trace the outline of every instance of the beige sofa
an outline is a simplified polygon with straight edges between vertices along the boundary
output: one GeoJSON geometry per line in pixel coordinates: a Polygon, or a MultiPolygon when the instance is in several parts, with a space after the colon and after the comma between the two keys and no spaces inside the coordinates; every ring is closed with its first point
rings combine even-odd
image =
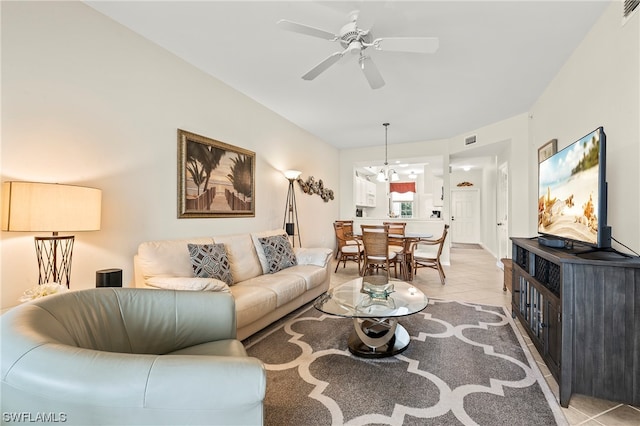
{"type": "Polygon", "coordinates": [[[260,360],[248,356],[242,344],[236,337],[234,300],[229,293],[199,293],[180,291],[121,288],[97,288],[60,293],[17,306],[0,317],[2,341],[1,361],[2,423],[55,423],[81,425],[176,425],[180,424],[223,425],[260,425],[263,419],[263,401],[266,389],[266,373],[260,360]]]}
{"type": "Polygon", "coordinates": [[[297,265],[286,268],[274,273],[269,273],[265,251],[259,239],[284,234],[282,229],[271,231],[210,237],[146,242],[139,245],[137,253],[134,257],[134,285],[138,287],[198,290],[229,291],[235,299],[237,319],[237,338],[242,340],[322,294],[329,288],[330,277],[329,262],[333,250],[326,248],[294,248],[297,265]],[[228,286],[217,280],[194,277],[194,270],[188,246],[190,244],[224,244],[233,280],[232,284],[228,286]]]}

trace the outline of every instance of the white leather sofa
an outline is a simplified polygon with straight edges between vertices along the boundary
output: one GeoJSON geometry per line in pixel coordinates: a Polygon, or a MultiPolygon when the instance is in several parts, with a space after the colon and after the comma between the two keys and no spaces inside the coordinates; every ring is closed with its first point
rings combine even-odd
{"type": "Polygon", "coordinates": [[[188,290],[206,290],[211,288],[211,280],[194,277],[194,271],[187,244],[224,244],[230,266],[233,284],[226,286],[222,283],[214,281],[213,289],[217,291],[229,291],[235,299],[237,318],[237,338],[242,340],[326,292],[330,282],[330,258],[333,250],[326,248],[294,248],[297,264],[274,273],[268,273],[264,251],[259,238],[285,234],[282,229],[262,232],[186,239],[145,242],[139,245],[137,253],[134,257],[134,287],[169,288],[188,290]]]}
{"type": "Polygon", "coordinates": [[[60,293],[17,306],[0,317],[2,338],[1,359],[2,423],[55,423],[81,425],[261,425],[263,418],[263,404],[266,388],[266,375],[262,362],[248,356],[241,342],[236,337],[234,300],[229,293],[213,292],[199,293],[180,291],[121,288],[99,288],[60,293]]]}

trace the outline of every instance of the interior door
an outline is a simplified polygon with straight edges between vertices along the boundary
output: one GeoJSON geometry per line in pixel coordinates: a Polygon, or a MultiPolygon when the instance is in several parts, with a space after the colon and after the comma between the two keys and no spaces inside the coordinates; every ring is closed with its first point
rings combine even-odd
{"type": "Polygon", "coordinates": [[[475,188],[470,189],[451,189],[451,242],[456,243],[480,243],[480,203],[479,190],[475,188]]]}
{"type": "Polygon", "coordinates": [[[497,192],[497,210],[496,208],[497,226],[498,259],[507,258],[511,257],[510,252],[508,218],[509,195],[508,182],[508,163],[505,162],[498,167],[497,192]]]}

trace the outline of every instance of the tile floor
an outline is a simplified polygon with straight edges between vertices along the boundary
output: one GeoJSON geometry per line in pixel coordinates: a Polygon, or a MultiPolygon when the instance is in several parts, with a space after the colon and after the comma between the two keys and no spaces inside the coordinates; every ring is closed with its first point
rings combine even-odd
{"type": "MultiPolygon", "coordinates": [[[[496,266],[496,259],[483,249],[473,248],[451,248],[451,266],[444,266],[448,282],[443,286],[440,282],[437,271],[428,269],[420,269],[413,283],[424,291],[428,296],[452,300],[457,300],[485,304],[511,306],[511,294],[503,291],[503,271],[496,266]]],[[[573,395],[568,408],[561,408],[570,425],[609,426],[640,425],[640,408],[609,401],[597,399],[581,395],[573,395]]],[[[535,347],[522,328],[519,328],[551,389],[558,399],[558,384],[545,365],[535,347]]],[[[346,267],[339,266],[337,273],[332,274],[331,285],[334,286],[358,276],[357,263],[347,262],[346,267]]]]}

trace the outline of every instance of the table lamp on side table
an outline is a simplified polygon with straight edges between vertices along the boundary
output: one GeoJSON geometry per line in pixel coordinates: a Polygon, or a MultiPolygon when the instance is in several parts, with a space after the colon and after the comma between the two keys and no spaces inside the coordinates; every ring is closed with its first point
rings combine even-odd
{"type": "Polygon", "coordinates": [[[2,189],[2,231],[38,232],[53,232],[51,237],[34,237],[39,268],[39,277],[38,284],[53,282],[69,287],[72,253],[74,236],[59,236],[57,232],[68,231],[94,231],[100,229],[101,213],[101,189],[59,184],[27,182],[4,182],[2,189]]]}

